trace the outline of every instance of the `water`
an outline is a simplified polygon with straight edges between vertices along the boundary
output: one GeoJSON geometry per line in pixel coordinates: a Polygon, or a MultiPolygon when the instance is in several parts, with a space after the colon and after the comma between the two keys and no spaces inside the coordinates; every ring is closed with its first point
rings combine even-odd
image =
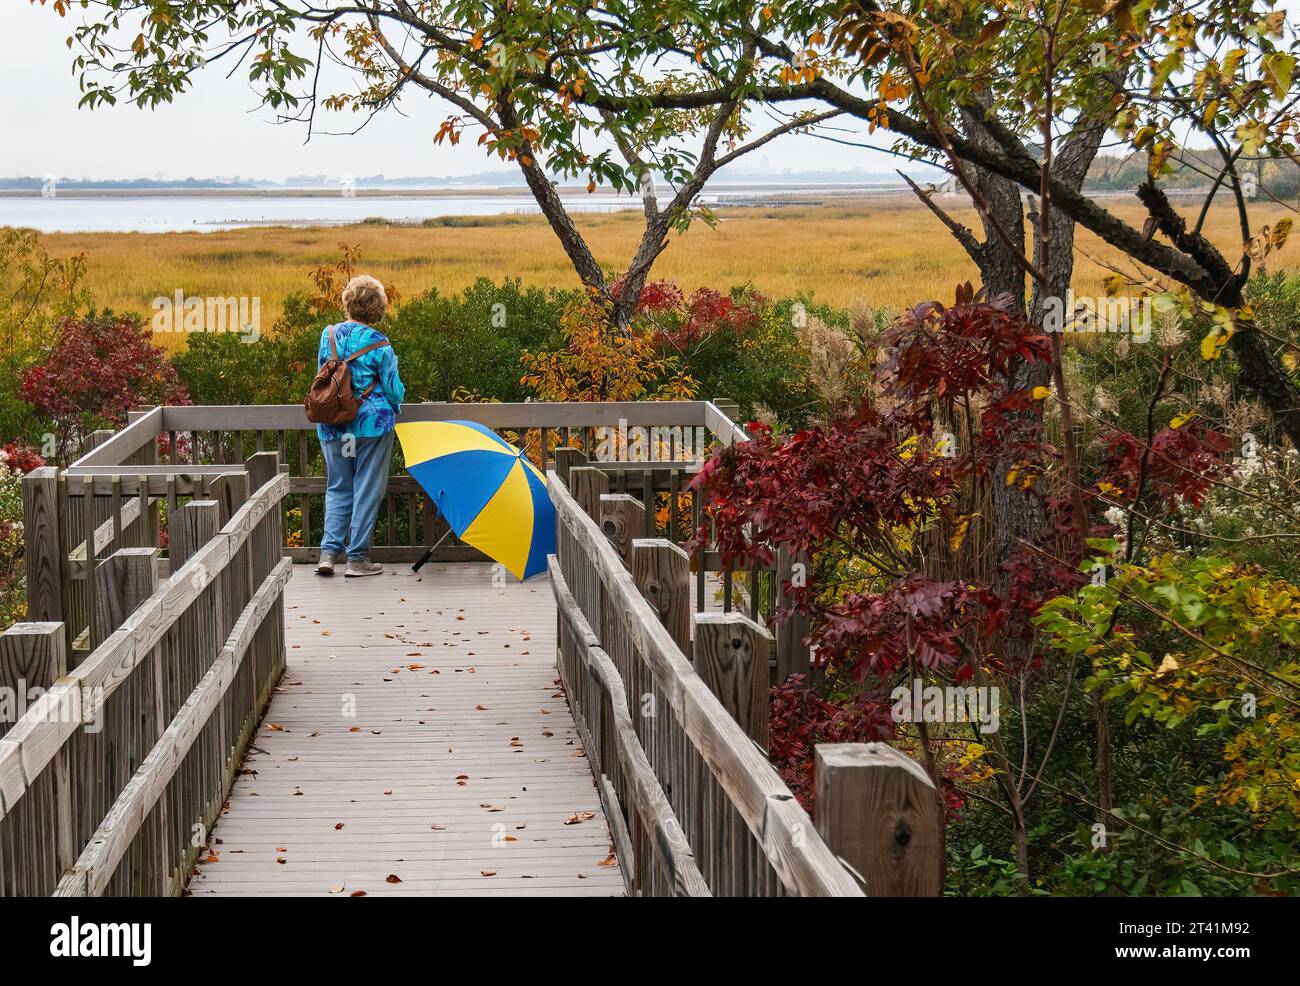
{"type": "MultiPolygon", "coordinates": [[[[485,189],[461,192],[407,191],[378,194],[362,191],[353,198],[334,192],[312,194],[180,193],[175,194],[67,192],[46,198],[36,193],[0,194],[0,226],[28,227],[43,232],[206,232],[256,226],[327,226],[354,223],[373,217],[395,222],[417,224],[422,220],[440,217],[538,214],[540,210],[527,191],[485,189]]],[[[750,205],[769,207],[806,204],[894,193],[896,186],[843,185],[839,186],[732,186],[721,186],[700,198],[708,204],[729,206],[750,205]]],[[[607,212],[642,209],[640,198],[578,192],[562,194],[566,205],[572,212],[607,212]]]]}
{"type": "MultiPolygon", "coordinates": [[[[45,232],[127,232],[212,231],[253,226],[287,225],[326,226],[359,222],[370,217],[409,223],[442,216],[475,216],[539,213],[531,194],[511,192],[492,195],[407,195],[346,197],[339,195],[111,195],[67,194],[44,198],[38,195],[0,196],[0,226],[22,226],[45,232]]],[[[641,208],[639,199],[579,195],[565,198],[571,211],[615,211],[641,208]]]]}

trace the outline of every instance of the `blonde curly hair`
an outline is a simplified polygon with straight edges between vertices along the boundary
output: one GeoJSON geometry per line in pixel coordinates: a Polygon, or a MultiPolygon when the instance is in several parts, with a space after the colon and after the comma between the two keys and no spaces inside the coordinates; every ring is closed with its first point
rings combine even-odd
{"type": "Polygon", "coordinates": [[[345,312],[348,318],[366,325],[372,325],[383,319],[389,301],[384,286],[380,281],[370,275],[358,275],[351,279],[342,292],[342,301],[345,312]]]}

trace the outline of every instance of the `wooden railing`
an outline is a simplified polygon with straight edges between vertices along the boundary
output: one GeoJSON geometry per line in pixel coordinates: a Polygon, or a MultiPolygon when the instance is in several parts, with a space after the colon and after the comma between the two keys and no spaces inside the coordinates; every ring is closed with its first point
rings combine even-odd
{"type": "MultiPolygon", "coordinates": [[[[128,427],[117,433],[95,433],[85,453],[66,470],[38,469],[25,479],[24,491],[30,619],[64,623],[73,666],[101,639],[91,590],[95,568],[121,547],[163,547],[167,519],[193,497],[229,500],[246,459],[272,451],[289,472],[289,489],[282,508],[286,555],[299,562],[315,561],[322,532],[325,469],[315,431],[299,405],[160,407],[132,412],[128,427]]],[[[626,535],[685,542],[699,521],[690,482],[709,449],[746,438],[734,421],[735,405],[722,401],[482,404],[405,404],[402,421],[465,419],[482,423],[526,450],[543,472],[571,450],[598,471],[591,488],[612,495],[611,507],[627,520],[626,535]]],[[[377,561],[410,562],[443,537],[447,528],[415,480],[407,475],[398,449],[370,555],[377,561]]],[[[698,607],[743,612],[756,621],[769,618],[781,603],[780,586],[788,581],[791,559],[782,556],[775,567],[723,572],[719,554],[707,545],[696,566],[694,590],[698,607]]],[[[807,669],[807,649],[801,646],[801,632],[783,627],[772,657],[780,676],[807,669]]],[[[483,560],[476,550],[449,537],[433,556],[436,561],[483,560]]]]}
{"type": "Polygon", "coordinates": [[[918,763],[882,743],[818,746],[816,827],[766,758],[773,633],[740,612],[696,612],[691,601],[689,559],[681,548],[664,539],[626,538],[620,503],[592,493],[593,472],[565,452],[547,479],[558,520],[557,556],[551,559],[550,573],[559,612],[558,657],[561,674],[609,819],[629,893],[649,895],[926,895],[940,892],[943,868],[940,806],[932,783],[918,763]]]}
{"type": "MultiPolygon", "coordinates": [[[[88,616],[92,643],[88,654],[71,669],[65,624],[52,621],[19,624],[0,635],[0,686],[32,706],[12,725],[0,722],[0,895],[178,895],[220,809],[257,721],[285,665],[282,595],[292,565],[282,555],[281,504],[289,489],[289,477],[277,469],[273,455],[253,456],[247,467],[222,473],[225,501],[195,499],[198,488],[174,473],[83,473],[85,505],[106,495],[112,505],[107,558],[99,537],[76,577],[88,592],[76,602],[88,616]],[[126,546],[123,497],[139,498],[135,526],[153,509],[152,498],[183,490],[192,499],[168,513],[168,558],[153,546],[126,546]]],[[[103,523],[91,507],[80,530],[93,532],[103,523]]],[[[78,530],[70,521],[59,532],[78,530]]]]}
{"type": "MultiPolygon", "coordinates": [[[[293,560],[314,559],[324,480],[318,445],[300,407],[157,407],[135,412],[123,431],[93,435],[84,454],[66,470],[38,469],[23,484],[31,620],[0,635],[0,686],[45,693],[0,739],[0,894],[179,893],[284,663],[282,590],[293,560]]],[[[559,611],[559,666],[608,815],[630,892],[675,895],[931,893],[939,886],[941,844],[933,788],[916,763],[880,745],[818,748],[816,828],[766,759],[768,685],[809,665],[798,623],[766,627],[790,580],[793,559],[782,557],[772,569],[725,572],[707,539],[691,561],[680,545],[700,523],[700,503],[688,484],[709,447],[745,440],[725,402],[640,402],[613,404],[428,404],[403,407],[403,420],[474,419],[527,449],[547,474],[558,517],[558,554],[549,565],[559,611]]],[[[416,483],[393,476],[375,557],[411,560],[440,535],[440,522],[416,483]]],[[[481,557],[464,545],[452,545],[436,558],[481,557]]]]}

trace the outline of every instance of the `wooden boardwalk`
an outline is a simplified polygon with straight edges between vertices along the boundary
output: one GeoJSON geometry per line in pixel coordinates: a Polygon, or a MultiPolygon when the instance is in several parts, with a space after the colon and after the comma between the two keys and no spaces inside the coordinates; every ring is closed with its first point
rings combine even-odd
{"type": "Polygon", "coordinates": [[[285,592],[287,669],[188,889],[194,895],[622,895],[624,886],[592,775],[567,704],[557,685],[555,603],[545,578],[494,583],[490,564],[429,564],[416,576],[406,564],[389,564],[382,576],[363,579],[321,578],[308,566],[296,566],[285,592]]]}

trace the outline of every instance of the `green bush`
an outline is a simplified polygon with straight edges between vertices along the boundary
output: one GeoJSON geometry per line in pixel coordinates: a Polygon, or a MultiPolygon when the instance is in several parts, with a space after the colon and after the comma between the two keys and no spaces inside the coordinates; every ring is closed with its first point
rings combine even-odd
{"type": "MultiPolygon", "coordinates": [[[[458,389],[489,399],[520,402],[530,396],[521,385],[521,353],[558,345],[560,317],[573,296],[562,292],[523,287],[517,279],[497,284],[482,278],[459,295],[444,295],[434,290],[394,307],[379,327],[396,347],[408,401],[448,401],[458,389]]],[[[323,326],[342,320],[342,312],[316,312],[302,296],[290,297],[277,324],[256,343],[245,343],[235,334],[196,334],[173,360],[195,404],[297,403],[302,400],[316,371],[319,340],[323,326]]]]}

